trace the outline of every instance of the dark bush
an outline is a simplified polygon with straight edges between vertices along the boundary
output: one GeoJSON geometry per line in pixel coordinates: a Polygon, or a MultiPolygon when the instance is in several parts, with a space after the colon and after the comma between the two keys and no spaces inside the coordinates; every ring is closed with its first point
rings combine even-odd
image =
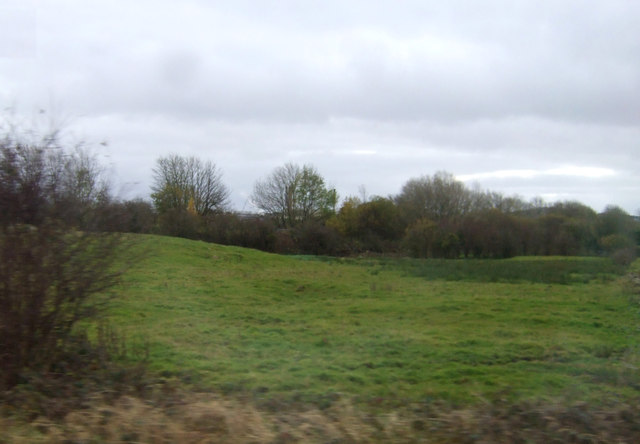
{"type": "Polygon", "coordinates": [[[199,238],[206,241],[227,245],[235,245],[243,247],[258,249],[264,251],[274,251],[275,235],[275,225],[271,218],[255,214],[241,214],[230,212],[219,212],[200,218],[199,238]]]}
{"type": "Polygon", "coordinates": [[[186,210],[176,209],[171,209],[166,211],[158,216],[158,225],[159,233],[165,235],[185,238],[190,239],[202,239],[201,226],[201,217],[197,215],[192,214],[186,210]]]}
{"type": "Polygon", "coordinates": [[[46,371],[66,348],[75,325],[80,321],[95,317],[110,297],[106,290],[114,286],[118,274],[112,268],[120,242],[119,235],[86,233],[68,230],[55,221],[37,225],[15,224],[2,227],[0,233],[0,325],[0,354],[2,362],[2,383],[7,386],[14,385],[21,370],[27,368],[46,371]]]}
{"type": "Polygon", "coordinates": [[[136,199],[132,200],[107,202],[96,209],[96,217],[99,222],[96,227],[101,231],[128,233],[155,233],[157,226],[157,215],[152,204],[141,199],[136,199]]]}
{"type": "Polygon", "coordinates": [[[294,237],[289,229],[278,229],[274,234],[274,243],[273,252],[280,254],[292,254],[297,252],[297,248],[296,246],[294,237]]]}
{"type": "Polygon", "coordinates": [[[338,255],[342,253],[344,249],[342,246],[344,243],[340,235],[336,230],[317,221],[308,221],[296,229],[295,235],[297,248],[301,253],[319,255],[338,255]]]}
{"type": "Polygon", "coordinates": [[[9,387],[17,383],[23,370],[47,372],[63,354],[68,353],[75,327],[79,322],[96,316],[109,298],[108,290],[116,283],[118,274],[114,269],[114,263],[122,246],[121,237],[113,234],[103,234],[90,230],[96,227],[96,209],[108,199],[107,189],[101,182],[98,169],[89,157],[80,152],[65,153],[53,137],[45,137],[40,143],[26,144],[6,135],[0,145],[0,275],[0,386],[9,387]]]}

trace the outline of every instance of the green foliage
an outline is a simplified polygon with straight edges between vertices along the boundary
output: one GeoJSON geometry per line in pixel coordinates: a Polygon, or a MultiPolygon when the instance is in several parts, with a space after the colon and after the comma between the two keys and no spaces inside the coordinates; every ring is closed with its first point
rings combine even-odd
{"type": "Polygon", "coordinates": [[[637,230],[640,223],[618,206],[608,206],[603,213],[598,216],[598,231],[600,236],[605,236],[615,234],[629,237],[633,237],[634,232],[637,230]]]}
{"type": "Polygon", "coordinates": [[[337,230],[346,238],[355,241],[355,245],[351,245],[352,250],[381,252],[394,250],[395,242],[401,235],[403,228],[397,206],[391,199],[377,196],[366,202],[362,202],[356,198],[347,198],[335,218],[329,221],[329,225],[337,230]]]}
{"type": "Polygon", "coordinates": [[[304,165],[299,176],[294,192],[294,201],[299,213],[296,218],[300,223],[316,219],[326,218],[334,214],[338,199],[336,190],[327,188],[324,180],[314,167],[308,165],[304,165]]]}
{"type": "Polygon", "coordinates": [[[619,207],[609,206],[605,210],[598,218],[598,232],[600,236],[598,240],[598,245],[604,253],[610,255],[613,261],[621,265],[629,265],[637,256],[640,246],[640,238],[637,233],[640,233],[640,222],[632,217],[619,207]]]}
{"type": "Polygon", "coordinates": [[[402,232],[402,228],[397,207],[390,199],[379,197],[375,197],[357,207],[357,225],[356,230],[360,236],[367,237],[377,237],[381,239],[386,239],[393,240],[398,238],[402,232]]]}
{"type": "Polygon", "coordinates": [[[287,228],[295,227],[309,221],[326,219],[335,213],[338,197],[336,190],[327,188],[324,179],[312,165],[299,166],[288,162],[283,166],[275,169],[267,178],[256,182],[252,196],[254,205],[277,220],[280,227],[287,228]]]}
{"type": "Polygon", "coordinates": [[[599,240],[599,244],[602,249],[607,253],[611,253],[617,250],[631,248],[635,245],[634,241],[629,237],[622,234],[611,234],[603,236],[599,240]]]}

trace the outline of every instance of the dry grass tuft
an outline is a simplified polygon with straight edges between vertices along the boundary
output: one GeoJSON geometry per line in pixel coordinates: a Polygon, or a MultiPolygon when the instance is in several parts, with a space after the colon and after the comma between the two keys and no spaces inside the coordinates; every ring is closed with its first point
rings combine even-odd
{"type": "Polygon", "coordinates": [[[4,420],[4,430],[11,431],[11,442],[37,442],[57,444],[76,442],[87,443],[91,442],[112,443],[130,442],[143,443],[227,443],[250,442],[270,442],[273,435],[261,414],[249,405],[213,399],[209,400],[200,400],[171,407],[156,406],[152,402],[129,396],[123,396],[111,404],[99,403],[87,409],[73,411],[58,422],[39,416],[26,427],[13,424],[8,420],[4,420]]]}
{"type": "Polygon", "coordinates": [[[101,399],[86,408],[73,410],[60,420],[40,416],[30,421],[21,421],[7,417],[0,419],[0,443],[50,443],[54,444],[83,443],[183,443],[187,444],[228,443],[282,444],[293,443],[518,443],[522,442],[541,443],[631,443],[640,441],[640,407],[631,404],[597,408],[582,404],[570,405],[496,402],[462,409],[449,409],[438,406],[409,406],[380,413],[367,412],[342,399],[324,410],[307,406],[290,406],[280,410],[261,410],[250,400],[223,398],[211,393],[183,393],[166,398],[144,399],[132,396],[122,396],[112,401],[101,399]]]}

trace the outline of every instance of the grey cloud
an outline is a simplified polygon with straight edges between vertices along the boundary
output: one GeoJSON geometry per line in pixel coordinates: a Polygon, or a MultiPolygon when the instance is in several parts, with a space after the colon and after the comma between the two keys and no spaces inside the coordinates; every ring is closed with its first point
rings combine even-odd
{"type": "Polygon", "coordinates": [[[315,163],[344,194],[356,194],[358,185],[365,184],[373,194],[395,194],[406,179],[444,169],[461,176],[505,169],[548,169],[558,165],[611,168],[619,175],[600,181],[520,180],[483,181],[481,185],[527,193],[537,188],[548,194],[594,196],[596,187],[623,191],[609,194],[632,209],[638,190],[637,142],[640,138],[640,3],[623,0],[463,1],[342,1],[310,2],[287,0],[258,2],[250,1],[129,2],[77,2],[69,0],[38,5],[37,58],[27,62],[0,60],[0,99],[24,99],[46,105],[50,96],[61,102],[65,111],[81,116],[80,125],[100,139],[109,138],[122,176],[144,175],[139,181],[148,184],[150,170],[157,155],[178,151],[209,158],[221,166],[239,203],[250,192],[253,180],[288,160],[315,163]]]}
{"type": "MultiPolygon", "coordinates": [[[[476,180],[484,188],[527,197],[556,194],[561,199],[578,199],[599,210],[609,203],[617,203],[633,213],[640,204],[636,201],[639,189],[637,175],[640,165],[631,141],[624,150],[613,144],[599,156],[594,152],[584,156],[577,155],[580,143],[592,139],[606,140],[611,131],[608,127],[593,128],[580,138],[581,126],[573,127],[551,122],[534,124],[530,134],[547,132],[556,134],[537,141],[533,136],[524,148],[512,149],[511,146],[524,146],[518,138],[526,139],[528,122],[504,123],[494,122],[481,128],[476,125],[432,125],[382,123],[360,120],[333,120],[328,123],[313,122],[293,124],[281,122],[176,121],[170,117],[145,118],[115,115],[108,119],[85,118],[79,124],[88,134],[108,134],[112,159],[118,167],[120,182],[142,182],[130,191],[140,194],[148,193],[151,169],[157,157],[174,152],[197,156],[214,162],[223,170],[225,180],[232,190],[234,206],[244,208],[255,180],[265,175],[273,168],[289,161],[315,164],[330,184],[335,185],[342,196],[357,195],[359,186],[364,184],[370,194],[387,195],[397,193],[404,182],[410,178],[446,170],[458,175],[493,172],[497,170],[519,168],[541,171],[560,166],[610,168],[616,175],[597,179],[555,176],[541,176],[529,179],[508,178],[503,180],[490,177],[476,180]],[[476,149],[472,140],[488,140],[487,145],[476,149]],[[544,146],[555,137],[561,140],[552,147],[544,146]],[[571,140],[576,149],[566,150],[567,140],[571,140]],[[492,149],[492,138],[498,147],[492,149]],[[129,147],[121,151],[116,147],[129,147]]],[[[637,140],[635,134],[622,131],[612,141],[637,140]]]]}
{"type": "MultiPolygon", "coordinates": [[[[629,125],[634,123],[640,106],[639,62],[629,56],[640,39],[640,32],[625,25],[622,31],[605,20],[598,20],[582,8],[572,10],[577,25],[565,27],[561,20],[569,13],[549,6],[552,15],[548,18],[532,7],[515,12],[517,21],[495,6],[489,14],[465,2],[454,8],[443,7],[422,11],[417,3],[390,14],[389,22],[362,6],[364,25],[351,8],[329,4],[320,16],[337,18],[344,9],[350,12],[337,28],[322,25],[316,14],[318,7],[304,8],[294,1],[293,13],[283,8],[263,8],[245,17],[246,9],[234,9],[236,28],[209,28],[211,43],[201,37],[207,27],[205,19],[196,19],[193,28],[184,28],[186,36],[167,50],[161,33],[128,47],[123,34],[122,51],[115,55],[95,53],[82,62],[87,66],[64,71],[63,78],[80,77],[75,104],[107,112],[122,106],[144,112],[191,118],[202,116],[239,120],[321,121],[338,116],[397,121],[408,120],[459,121],[516,116],[535,116],[581,122],[604,121],[629,125]],[[399,24],[403,16],[412,31],[401,32],[399,24]],[[302,30],[307,22],[320,29],[318,33],[302,30]],[[411,9],[418,11],[417,17],[401,14],[411,9]]],[[[159,18],[159,25],[170,26],[159,18]]]]}

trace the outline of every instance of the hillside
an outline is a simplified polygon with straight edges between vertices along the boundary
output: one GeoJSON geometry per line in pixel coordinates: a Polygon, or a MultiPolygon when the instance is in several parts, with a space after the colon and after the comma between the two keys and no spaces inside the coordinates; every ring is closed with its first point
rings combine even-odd
{"type": "Polygon", "coordinates": [[[614,397],[631,398],[638,395],[636,355],[638,312],[607,259],[520,258],[494,261],[317,260],[307,257],[289,257],[168,237],[142,236],[138,247],[146,256],[126,274],[126,284],[112,311],[114,321],[134,345],[148,342],[151,367],[167,378],[176,378],[202,388],[260,398],[304,400],[320,405],[342,395],[364,404],[396,404],[433,399],[469,403],[505,396],[512,400],[553,399],[600,401],[614,397]],[[425,271],[439,268],[447,268],[433,276],[425,271]],[[467,267],[467,278],[459,275],[461,267],[467,267]]]}

